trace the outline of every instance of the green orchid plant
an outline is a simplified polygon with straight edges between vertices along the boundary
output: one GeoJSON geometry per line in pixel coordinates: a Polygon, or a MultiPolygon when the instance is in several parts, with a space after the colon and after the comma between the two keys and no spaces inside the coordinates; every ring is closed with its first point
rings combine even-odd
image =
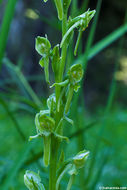
{"type": "MultiPolygon", "coordinates": [[[[70,177],[67,187],[67,190],[70,190],[74,181],[75,176],[77,175],[79,171],[85,164],[89,154],[89,151],[85,150],[82,151],[72,158],[65,160],[63,150],[60,149],[60,144],[64,141],[69,142],[68,137],[64,136],[63,124],[65,120],[73,125],[73,120],[68,118],[69,112],[71,106],[73,95],[80,87],[80,82],[83,77],[83,69],[81,63],[71,65],[67,72],[63,72],[65,71],[67,52],[68,47],[76,29],[78,30],[78,36],[74,51],[74,55],[76,55],[81,37],[83,31],[87,28],[89,23],[94,16],[96,11],[94,10],[90,11],[89,9],[84,13],[74,18],[68,17],[68,10],[72,0],[54,0],[57,9],[58,17],[61,22],[62,26],[62,38],[61,43],[52,48],[51,44],[48,39],[47,35],[43,37],[38,36],[35,41],[35,48],[38,53],[41,57],[39,63],[42,68],[44,68],[46,82],[50,85],[49,63],[51,63],[53,74],[54,72],[55,83],[49,87],[51,88],[55,87],[53,95],[52,93],[47,100],[47,110],[40,110],[40,112],[36,114],[35,119],[35,123],[37,134],[34,136],[30,136],[28,140],[33,140],[36,138],[43,138],[44,152],[43,160],[45,167],[49,167],[49,186],[45,187],[42,183],[39,174],[32,171],[27,170],[24,176],[24,182],[26,186],[29,190],[60,190],[60,183],[64,175],[68,173],[70,177]],[[58,152],[60,152],[60,157],[58,153],[58,152]]],[[[47,0],[43,1],[47,3],[47,0]]]]}

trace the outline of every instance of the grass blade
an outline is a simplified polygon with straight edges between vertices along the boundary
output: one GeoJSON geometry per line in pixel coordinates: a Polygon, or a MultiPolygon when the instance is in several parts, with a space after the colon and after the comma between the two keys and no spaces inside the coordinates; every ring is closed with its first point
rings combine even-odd
{"type": "Polygon", "coordinates": [[[10,184],[11,184],[20,168],[21,168],[27,157],[27,156],[35,143],[35,140],[34,143],[32,142],[25,144],[22,150],[18,156],[15,162],[12,167],[8,173],[7,177],[1,189],[1,190],[5,190],[9,189],[10,184]]]}
{"type": "Polygon", "coordinates": [[[117,29],[102,40],[93,46],[90,51],[88,57],[88,59],[91,59],[92,58],[100,52],[110,45],[122,36],[127,32],[127,24],[124,24],[124,25],[117,29]]]}
{"type": "MultiPolygon", "coordinates": [[[[101,40],[92,47],[89,52],[88,56],[88,60],[92,59],[95,56],[100,52],[104,50],[105,48],[109,46],[114,42],[117,40],[126,33],[127,33],[127,24],[125,24],[123,25],[114,31],[103,39],[101,40]]],[[[80,63],[84,62],[84,55],[81,55],[80,57],[76,59],[75,63],[81,62],[80,63]]]]}
{"type": "Polygon", "coordinates": [[[8,0],[8,4],[7,4],[3,20],[0,33],[0,68],[2,64],[2,58],[3,58],[6,46],[8,35],[10,27],[14,14],[15,8],[17,1],[18,0],[8,0]]]}
{"type": "MultiPolygon", "coordinates": [[[[119,61],[118,63],[119,57],[120,57],[122,53],[124,40],[124,36],[122,37],[120,41],[118,47],[118,51],[116,58],[114,73],[110,87],[109,94],[107,101],[107,102],[104,112],[104,116],[106,116],[110,113],[111,107],[113,103],[114,98],[116,90],[116,85],[115,74],[117,70],[119,65],[118,66],[119,61]]],[[[94,169],[95,161],[99,148],[99,147],[101,143],[98,138],[96,141],[96,142],[93,152],[93,156],[91,162],[88,175],[86,180],[87,184],[89,183],[94,169]]],[[[107,126],[108,122],[107,120],[103,120],[102,123],[101,129],[99,131],[99,136],[102,136],[105,128],[107,126]]],[[[127,21],[127,12],[126,10],[125,21],[124,23],[126,23],[127,21]]],[[[123,25],[126,26],[125,24],[123,25]]]]}
{"type": "Polygon", "coordinates": [[[23,140],[25,140],[26,139],[24,134],[20,128],[20,126],[19,126],[17,121],[13,115],[13,114],[9,109],[5,101],[0,97],[0,102],[6,111],[8,115],[14,124],[15,127],[17,131],[22,139],[23,140]]]}
{"type": "Polygon", "coordinates": [[[25,89],[36,104],[37,106],[38,104],[38,107],[42,106],[42,103],[33,90],[27,81],[25,77],[18,67],[13,64],[7,59],[5,58],[3,61],[5,65],[15,72],[16,74],[16,75],[23,85],[25,89]]]}

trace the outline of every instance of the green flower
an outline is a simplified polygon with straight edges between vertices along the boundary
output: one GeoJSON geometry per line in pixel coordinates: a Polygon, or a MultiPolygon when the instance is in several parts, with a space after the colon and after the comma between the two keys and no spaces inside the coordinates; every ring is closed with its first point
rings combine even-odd
{"type": "Polygon", "coordinates": [[[46,57],[48,55],[49,55],[50,50],[51,46],[51,45],[48,39],[43,37],[38,36],[36,39],[35,48],[36,50],[41,56],[46,57]]]}
{"type": "Polygon", "coordinates": [[[84,13],[78,16],[73,19],[69,20],[68,26],[68,30],[67,31],[63,37],[61,42],[60,47],[62,47],[65,42],[70,34],[77,28],[79,31],[83,31],[87,28],[89,23],[94,16],[96,12],[95,10],[89,11],[91,10],[87,9],[89,10],[84,13]]]}
{"type": "Polygon", "coordinates": [[[83,168],[85,164],[89,154],[89,151],[85,150],[81,151],[80,151],[77,155],[72,158],[72,165],[68,173],[71,175],[77,175],[78,173],[78,169],[82,168],[82,166],[83,168]]]}
{"type": "Polygon", "coordinates": [[[35,48],[39,55],[40,54],[42,57],[39,62],[39,63],[42,68],[44,67],[46,82],[49,83],[49,60],[51,48],[51,45],[48,39],[47,40],[47,36],[46,38],[38,36],[36,39],[35,46],[35,48]]]}
{"type": "Polygon", "coordinates": [[[86,161],[89,155],[89,151],[85,150],[82,150],[84,151],[80,151],[75,157],[73,157],[74,166],[75,164],[76,168],[80,168],[84,167],[86,161]]]}
{"type": "Polygon", "coordinates": [[[70,84],[73,86],[79,82],[80,82],[83,76],[83,69],[81,64],[75,64],[70,67],[72,68],[70,68],[68,73],[70,81],[70,84]]]}
{"type": "Polygon", "coordinates": [[[42,183],[41,184],[41,179],[39,175],[39,174],[36,173],[32,171],[27,170],[24,176],[24,182],[26,186],[29,190],[45,190],[45,189],[42,183]]]}
{"type": "Polygon", "coordinates": [[[37,131],[37,133],[39,133],[45,136],[51,135],[49,134],[52,132],[53,132],[55,125],[55,121],[52,117],[48,116],[47,115],[40,112],[41,113],[36,114],[35,119],[35,123],[37,131]]]}

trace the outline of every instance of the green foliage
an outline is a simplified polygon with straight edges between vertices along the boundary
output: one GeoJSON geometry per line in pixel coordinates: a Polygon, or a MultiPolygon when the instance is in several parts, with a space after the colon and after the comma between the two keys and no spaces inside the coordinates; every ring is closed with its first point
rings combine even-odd
{"type": "MultiPolygon", "coordinates": [[[[43,76],[35,76],[25,77],[25,75],[19,66],[14,64],[7,58],[3,58],[4,67],[8,69],[9,77],[3,81],[0,81],[0,85],[5,91],[0,92],[0,116],[1,136],[0,177],[2,190],[11,189],[24,189],[23,180],[24,168],[30,170],[25,173],[29,175],[27,179],[32,185],[26,187],[33,189],[48,189],[48,181],[50,181],[49,186],[51,190],[56,185],[56,190],[63,189],[71,190],[85,189],[96,189],[101,182],[105,186],[109,185],[112,186],[123,186],[126,181],[126,171],[125,171],[127,155],[126,154],[126,141],[127,135],[125,127],[127,122],[127,115],[126,110],[118,106],[118,100],[117,105],[113,104],[116,96],[116,80],[113,78],[109,92],[108,100],[105,109],[99,106],[94,111],[94,115],[90,114],[88,110],[84,113],[83,102],[84,97],[81,94],[83,73],[85,78],[87,67],[87,62],[126,33],[127,29],[126,23],[92,46],[95,31],[101,3],[101,0],[98,0],[98,6],[96,10],[95,18],[90,31],[86,45],[85,52],[81,52],[81,46],[84,45],[81,39],[83,30],[87,27],[88,14],[83,14],[85,19],[76,27],[73,25],[81,19],[82,11],[86,10],[87,4],[89,0],[84,1],[80,10],[78,9],[76,0],[73,0],[71,5],[76,4],[71,9],[76,8],[75,14],[81,16],[73,16],[66,19],[64,17],[71,1],[66,1],[64,6],[63,1],[55,1],[59,20],[65,20],[66,25],[63,37],[65,39],[62,45],[62,49],[59,48],[59,44],[52,48],[48,39],[40,36],[36,38],[37,45],[36,49],[41,57],[39,64],[44,69],[46,81],[49,83],[49,77],[52,77],[49,67],[50,61],[55,80],[54,82],[55,92],[48,97],[47,101],[43,96],[43,103],[35,93],[28,82],[28,81],[42,80],[43,76]],[[77,28],[78,36],[74,51],[74,56],[78,52],[78,56],[74,61],[72,54],[71,42],[74,32],[77,28]],[[69,46],[67,60],[67,67],[64,66],[66,55],[65,49],[69,46]],[[79,151],[84,149],[84,142],[87,149],[91,151],[89,159],[86,159],[89,151],[79,151]],[[31,134],[37,133],[35,136],[30,136],[31,143],[26,144],[25,142],[31,134]],[[34,126],[33,116],[36,112],[36,130],[34,126]],[[64,141],[68,141],[68,136],[71,141],[65,148],[64,141]],[[67,35],[68,30],[73,26],[75,28],[67,35]],[[40,174],[31,171],[31,167],[34,171],[40,170],[40,174]],[[81,106],[78,105],[78,95],[80,98],[81,106]],[[19,91],[16,89],[20,89],[23,94],[19,96],[19,91]],[[72,157],[76,151],[80,153],[72,157]],[[8,88],[8,83],[14,89],[8,88]],[[43,187],[40,178],[42,178],[44,185],[43,187]],[[64,73],[63,69],[66,71],[64,76],[60,73],[64,73]],[[43,164],[39,159],[43,157],[43,164]],[[34,144],[36,138],[40,139],[34,144]],[[39,181],[33,181],[37,177],[39,181]],[[76,74],[77,69],[79,69],[79,73],[76,74]],[[66,160],[66,156],[71,157],[66,160]],[[68,58],[71,64],[69,66],[68,58]],[[85,167],[85,173],[82,167],[85,167]],[[43,139],[43,148],[42,145],[42,137],[43,139]],[[68,118],[68,114],[72,119],[68,118]],[[74,126],[72,129],[70,124],[74,126]],[[111,171],[111,176],[108,171],[111,171]],[[68,177],[70,178],[68,183],[68,177]]],[[[4,54],[10,23],[13,17],[8,14],[5,20],[7,21],[6,26],[3,24],[1,28],[0,44],[2,55],[2,59],[4,54]]],[[[55,28],[61,28],[50,19],[47,21],[44,17],[42,20],[55,28]]],[[[118,61],[124,45],[119,45],[116,60],[118,61]]],[[[9,5],[13,1],[9,1],[8,6],[10,11],[12,10],[11,14],[14,14],[14,9],[9,5]]],[[[116,63],[115,71],[118,69],[118,63],[116,63]]],[[[70,9],[71,13],[75,13],[70,9]]]]}
{"type": "Polygon", "coordinates": [[[8,35],[10,27],[14,14],[15,8],[17,1],[18,0],[10,0],[7,5],[4,17],[1,28],[0,33],[0,67],[2,63],[2,59],[4,56],[4,54],[6,46],[8,35]]]}
{"type": "MultiPolygon", "coordinates": [[[[59,170],[56,164],[57,160],[57,154],[60,143],[64,140],[68,140],[68,138],[63,136],[63,131],[62,127],[63,123],[63,118],[67,118],[66,115],[69,111],[70,106],[72,99],[74,91],[77,92],[79,88],[79,83],[83,76],[83,72],[82,65],[78,64],[72,65],[67,73],[68,80],[63,81],[63,73],[65,64],[67,47],[68,47],[69,43],[66,39],[74,29],[78,27],[80,31],[84,31],[93,17],[96,11],[88,11],[81,15],[69,21],[68,26],[66,21],[68,9],[71,1],[63,0],[63,2],[55,0],[55,3],[57,8],[58,14],[59,19],[62,20],[62,33],[66,34],[62,37],[61,47],[62,49],[61,60],[59,54],[59,47],[58,45],[54,47],[53,52],[51,49],[51,45],[47,38],[42,37],[38,36],[36,39],[35,49],[42,57],[39,63],[41,67],[44,67],[45,71],[45,77],[47,82],[49,82],[49,58],[51,58],[52,64],[52,68],[54,72],[55,78],[55,82],[52,86],[55,86],[55,94],[54,94],[48,98],[47,103],[49,110],[44,110],[36,114],[35,119],[35,123],[37,131],[37,135],[29,138],[30,140],[34,139],[38,137],[43,137],[44,145],[44,162],[45,166],[50,166],[49,173],[49,189],[54,190],[58,189],[61,179],[66,170],[67,169],[62,169],[62,173],[58,179],[57,183],[57,170],[59,170]],[[64,92],[67,88],[67,94],[64,92]],[[58,71],[60,68],[60,72],[58,71]],[[65,96],[65,100],[63,99],[65,96]]],[[[72,176],[77,175],[77,168],[81,168],[84,164],[86,159],[86,155],[89,156],[87,151],[87,155],[85,151],[81,152],[73,158],[73,164],[71,164],[71,168],[70,173],[71,177],[67,187],[68,190],[72,187],[72,176]]],[[[30,189],[34,188],[34,186],[38,189],[33,176],[30,180],[25,174],[25,182],[26,186],[30,189]]],[[[68,119],[66,120],[70,122],[72,120],[68,119]]]]}

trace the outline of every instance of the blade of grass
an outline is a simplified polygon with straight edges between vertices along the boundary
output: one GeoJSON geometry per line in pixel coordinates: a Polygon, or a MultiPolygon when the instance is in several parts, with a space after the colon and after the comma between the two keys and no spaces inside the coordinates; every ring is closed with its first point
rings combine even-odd
{"type": "Polygon", "coordinates": [[[106,47],[110,45],[122,36],[127,32],[127,24],[124,24],[124,25],[117,29],[102,40],[93,46],[90,51],[88,57],[88,59],[90,59],[94,57],[96,55],[101,51],[106,48],[106,47]]]}
{"type": "Polygon", "coordinates": [[[85,0],[84,2],[83,0],[83,4],[82,2],[80,13],[84,12],[84,10],[85,12],[87,8],[89,3],[89,0],[85,0]]]}
{"type": "MultiPolygon", "coordinates": [[[[119,59],[122,53],[124,40],[124,36],[123,36],[120,41],[118,47],[118,51],[116,58],[115,64],[114,73],[110,87],[109,94],[107,101],[106,108],[105,106],[104,116],[106,116],[110,113],[114,98],[116,90],[116,86],[117,84],[115,78],[115,74],[118,68],[119,64],[119,59]]],[[[95,161],[99,148],[101,141],[100,142],[98,138],[96,141],[96,142],[93,152],[93,154],[90,166],[88,175],[86,180],[88,185],[91,178],[94,168],[95,161]]],[[[101,128],[99,132],[99,136],[102,136],[105,128],[106,128],[108,120],[103,119],[101,128]]],[[[126,12],[124,24],[125,23],[127,22],[127,10],[126,12]]]]}
{"type": "MultiPolygon", "coordinates": [[[[46,17],[41,15],[40,13],[39,15],[39,19],[43,22],[44,22],[49,26],[50,26],[56,30],[57,30],[61,31],[61,27],[60,22],[57,22],[59,21],[55,18],[52,18],[50,21],[50,19],[46,17]]],[[[36,11],[35,10],[35,12],[36,12],[36,11]]],[[[37,13],[38,13],[38,12],[37,11],[37,13]]]]}
{"type": "Polygon", "coordinates": [[[72,2],[71,11],[71,16],[73,17],[77,14],[78,10],[78,4],[77,0],[73,0],[72,2]]]}
{"type": "MultiPolygon", "coordinates": [[[[26,77],[27,81],[31,82],[38,81],[43,81],[43,76],[41,75],[30,75],[32,76],[28,76],[26,77]]],[[[7,84],[14,84],[17,82],[13,79],[7,78],[5,79],[0,81],[0,85],[1,87],[6,85],[7,84]]]]}
{"type": "Polygon", "coordinates": [[[33,90],[27,81],[25,77],[18,67],[13,64],[6,58],[4,58],[3,61],[6,66],[13,70],[16,74],[16,75],[19,79],[23,85],[25,89],[31,97],[33,100],[38,106],[39,107],[43,106],[42,105],[42,103],[33,90]]]}
{"type": "Polygon", "coordinates": [[[6,180],[4,182],[3,187],[2,185],[1,190],[5,190],[9,189],[9,187],[14,179],[17,173],[22,166],[25,161],[27,157],[27,156],[32,148],[35,144],[35,140],[33,144],[33,141],[31,144],[31,142],[26,144],[26,142],[21,152],[20,150],[20,152],[15,162],[12,167],[8,173],[6,180]]]}
{"type": "MultiPolygon", "coordinates": [[[[126,33],[127,33],[127,24],[123,24],[123,25],[114,31],[103,39],[101,40],[92,47],[89,52],[88,56],[88,60],[92,59],[95,56],[100,52],[104,50],[107,47],[117,40],[126,33]]],[[[81,62],[80,63],[84,62],[84,59],[85,55],[81,55],[80,57],[75,60],[75,63],[81,62]]]]}
{"type": "Polygon", "coordinates": [[[99,164],[100,166],[99,167],[95,178],[94,181],[90,187],[90,189],[95,189],[96,186],[101,176],[103,170],[105,166],[108,161],[109,155],[109,151],[108,151],[110,149],[106,149],[108,150],[106,151],[107,152],[103,157],[101,160],[101,163],[99,164]]]}
{"type": "Polygon", "coordinates": [[[86,130],[90,129],[90,128],[95,126],[99,121],[92,121],[94,122],[89,122],[91,123],[87,124],[82,128],[73,133],[69,136],[69,139],[78,137],[80,135],[84,133],[85,131],[86,133],[86,130]]]}
{"type": "Polygon", "coordinates": [[[19,110],[17,111],[25,110],[30,113],[32,114],[34,113],[35,115],[38,110],[39,112],[39,109],[37,105],[31,100],[30,99],[26,99],[26,97],[18,95],[17,97],[17,93],[12,93],[11,95],[10,91],[8,94],[8,92],[6,93],[2,92],[0,93],[1,97],[1,98],[5,99],[7,98],[9,102],[13,104],[13,102],[18,105],[16,110],[16,108],[15,107],[15,111],[19,110]],[[24,106],[24,110],[23,108],[24,106]],[[26,106],[26,110],[25,108],[26,106]]]}
{"type": "MultiPolygon", "coordinates": [[[[86,45],[85,52],[83,56],[83,61],[84,77],[86,72],[88,61],[88,54],[91,46],[93,42],[95,32],[100,11],[102,0],[98,0],[97,3],[96,10],[96,14],[90,30],[90,31],[86,45]]],[[[74,98],[73,106],[72,110],[78,110],[77,109],[79,105],[78,102],[79,98],[79,94],[83,96],[80,96],[80,100],[82,107],[81,105],[82,109],[82,112],[83,114],[76,115],[76,117],[75,122],[77,127],[77,131],[80,131],[82,128],[82,122],[80,122],[84,116],[85,112],[84,114],[84,101],[83,88],[80,88],[79,93],[76,94],[74,98]],[[83,116],[80,116],[81,115],[83,116]]],[[[77,139],[78,143],[77,142],[78,146],[78,151],[82,150],[84,147],[84,135],[83,133],[79,135],[77,139]]],[[[82,190],[84,186],[84,171],[83,169],[80,173],[79,179],[80,181],[80,186],[82,190]]],[[[83,85],[83,79],[81,85],[82,87],[83,85]]],[[[86,6],[88,2],[86,2],[85,6],[86,6]]],[[[72,114],[74,114],[74,111],[73,112],[72,114]]]]}
{"type": "MultiPolygon", "coordinates": [[[[0,97],[0,104],[2,104],[2,105],[10,118],[12,121],[14,125],[14,126],[16,129],[18,133],[23,141],[26,141],[26,139],[25,135],[21,129],[18,123],[18,122],[13,114],[14,113],[10,111],[8,106],[4,100],[0,97]]],[[[34,158],[35,156],[34,150],[30,150],[30,154],[31,153],[34,158]]],[[[37,162],[38,167],[41,168],[40,164],[41,163],[37,162]]]]}
{"type": "Polygon", "coordinates": [[[2,62],[2,58],[3,58],[6,46],[8,35],[10,27],[14,14],[15,8],[17,1],[18,0],[8,0],[8,1],[5,12],[3,20],[1,27],[0,34],[0,67],[1,69],[2,62]]]}
{"type": "Polygon", "coordinates": [[[21,129],[20,130],[20,126],[19,126],[17,121],[13,115],[13,114],[9,109],[5,101],[0,97],[0,104],[2,104],[2,105],[6,111],[8,115],[14,124],[15,127],[17,131],[22,139],[22,140],[26,140],[25,136],[21,129]]]}

